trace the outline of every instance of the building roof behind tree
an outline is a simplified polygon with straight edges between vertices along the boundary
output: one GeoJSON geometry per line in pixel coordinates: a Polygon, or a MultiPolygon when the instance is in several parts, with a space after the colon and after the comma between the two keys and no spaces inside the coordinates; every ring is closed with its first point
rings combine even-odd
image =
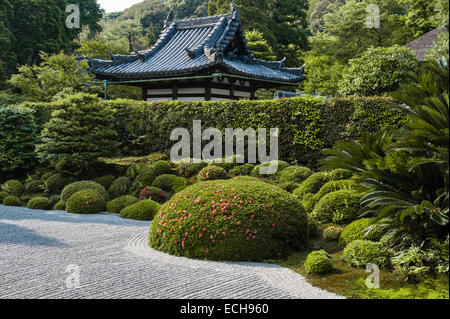
{"type": "Polygon", "coordinates": [[[412,41],[405,45],[407,47],[415,52],[416,56],[420,61],[424,61],[429,52],[430,49],[435,41],[437,40],[440,33],[448,32],[447,28],[437,28],[433,30],[412,41]]]}

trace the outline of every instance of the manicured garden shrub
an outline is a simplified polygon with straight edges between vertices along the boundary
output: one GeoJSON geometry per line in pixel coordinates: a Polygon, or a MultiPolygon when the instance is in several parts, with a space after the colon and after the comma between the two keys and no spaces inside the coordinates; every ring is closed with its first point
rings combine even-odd
{"type": "Polygon", "coordinates": [[[25,188],[26,192],[36,194],[34,193],[39,193],[44,191],[45,190],[45,186],[43,182],[40,180],[31,180],[25,183],[25,188]]]}
{"type": "Polygon", "coordinates": [[[201,182],[193,185],[173,196],[170,201],[165,203],[152,222],[149,243],[154,248],[178,256],[182,255],[187,257],[216,260],[249,260],[256,261],[281,256],[292,250],[302,247],[306,240],[307,224],[306,217],[300,200],[287,192],[275,186],[250,178],[238,178],[238,179],[201,182]]]}
{"type": "Polygon", "coordinates": [[[313,174],[312,170],[306,167],[300,166],[291,166],[284,169],[279,173],[277,178],[278,182],[283,183],[291,182],[300,184],[313,174]]]}
{"type": "Polygon", "coordinates": [[[225,179],[229,178],[229,177],[225,169],[221,167],[213,165],[208,165],[200,171],[197,177],[198,180],[201,181],[214,180],[221,179],[225,179]]]}
{"type": "Polygon", "coordinates": [[[48,200],[50,204],[50,207],[52,207],[58,202],[61,200],[60,195],[53,195],[49,197],[48,200]]]}
{"type": "Polygon", "coordinates": [[[198,162],[200,163],[195,163],[193,158],[188,158],[187,159],[183,159],[177,164],[178,170],[181,176],[187,177],[187,178],[198,174],[202,168],[206,167],[208,164],[203,161],[198,162]]]}
{"type": "Polygon", "coordinates": [[[289,182],[284,182],[286,183],[278,184],[277,185],[277,186],[291,193],[300,186],[298,185],[300,184],[289,182]]]}
{"type": "Polygon", "coordinates": [[[313,193],[314,194],[318,192],[323,185],[327,183],[330,179],[327,173],[323,172],[317,172],[319,173],[315,173],[310,176],[301,184],[299,188],[294,191],[293,194],[301,198],[305,195],[309,193],[313,193]]]}
{"type": "Polygon", "coordinates": [[[8,206],[20,206],[22,205],[20,199],[18,197],[14,196],[7,196],[3,201],[3,205],[8,206]]]}
{"type": "Polygon", "coordinates": [[[359,202],[361,195],[355,191],[347,190],[341,190],[339,191],[333,192],[326,195],[317,203],[311,214],[312,218],[322,223],[327,223],[332,222],[340,224],[351,222],[357,218],[360,207],[359,202]]]}
{"type": "Polygon", "coordinates": [[[304,264],[306,270],[308,274],[323,274],[331,272],[333,269],[333,264],[331,256],[324,250],[312,251],[309,255],[308,255],[304,264]]]}
{"type": "Polygon", "coordinates": [[[150,199],[159,203],[163,203],[167,200],[167,196],[161,188],[150,186],[148,186],[141,190],[139,199],[142,200],[150,199]]]}
{"type": "Polygon", "coordinates": [[[68,199],[66,203],[66,211],[70,213],[85,214],[92,214],[101,212],[105,210],[106,200],[105,202],[104,194],[102,194],[98,191],[93,189],[83,189],[71,195],[68,199]]]}
{"type": "Polygon", "coordinates": [[[45,183],[46,191],[50,194],[56,194],[61,192],[65,186],[73,182],[73,179],[63,177],[61,174],[58,173],[50,175],[45,181],[45,183]]]}
{"type": "Polygon", "coordinates": [[[213,161],[208,164],[213,165],[221,167],[227,171],[228,171],[245,163],[245,158],[239,155],[233,155],[223,158],[219,161],[213,161]],[[242,164],[238,163],[238,161],[243,162],[242,164]]]}
{"type": "Polygon", "coordinates": [[[106,189],[109,189],[110,187],[116,179],[115,176],[111,175],[104,175],[106,176],[102,176],[95,179],[93,179],[93,181],[101,185],[106,189]]]}
{"type": "Polygon", "coordinates": [[[10,195],[8,193],[4,191],[0,191],[0,203],[3,203],[4,199],[10,195]]]}
{"type": "MultiPolygon", "coordinates": [[[[315,205],[315,203],[313,199],[314,198],[314,194],[310,193],[306,193],[308,194],[303,195],[302,199],[302,203],[306,211],[309,213],[314,209],[315,205]]],[[[293,194],[296,195],[295,192],[297,190],[294,190],[293,194]]]]}
{"type": "Polygon", "coordinates": [[[45,182],[49,177],[53,175],[53,172],[46,172],[42,174],[41,179],[41,180],[45,182]]]}
{"type": "Polygon", "coordinates": [[[140,201],[135,197],[129,195],[125,195],[120,197],[119,197],[107,203],[106,207],[106,211],[110,213],[112,213],[119,214],[121,210],[138,202],[140,201]]]}
{"type": "Polygon", "coordinates": [[[255,168],[255,164],[245,163],[244,164],[236,166],[230,170],[230,175],[233,176],[245,176],[250,175],[252,171],[255,168]]]}
{"type": "Polygon", "coordinates": [[[154,167],[148,166],[144,166],[139,170],[138,174],[135,179],[135,182],[139,183],[140,187],[138,188],[140,189],[146,186],[150,186],[153,182],[156,176],[158,175],[155,170],[154,167]]]}
{"type": "Polygon", "coordinates": [[[375,264],[381,268],[387,266],[389,263],[389,251],[385,248],[379,243],[368,240],[355,240],[347,245],[344,249],[342,256],[343,260],[353,266],[360,267],[365,267],[369,264],[375,264]]]}
{"type": "Polygon", "coordinates": [[[345,169],[335,169],[331,171],[330,170],[329,175],[330,179],[334,181],[343,180],[347,180],[353,177],[353,172],[349,170],[345,169]]]}
{"type": "Polygon", "coordinates": [[[147,166],[145,164],[141,163],[135,163],[128,167],[127,171],[126,172],[126,176],[130,178],[131,179],[133,179],[137,177],[138,174],[139,176],[139,172],[143,167],[147,166]]]}
{"type": "Polygon", "coordinates": [[[53,209],[56,210],[65,211],[66,209],[66,203],[63,201],[59,201],[54,205],[53,209]]]}
{"type": "Polygon", "coordinates": [[[317,203],[326,195],[333,192],[340,190],[353,190],[356,185],[355,181],[346,179],[346,180],[335,180],[327,182],[326,184],[322,186],[318,192],[312,197],[310,199],[307,206],[308,206],[307,210],[312,211],[317,203]]]}
{"type": "Polygon", "coordinates": [[[160,188],[166,191],[173,192],[175,193],[180,191],[187,187],[187,181],[182,177],[178,177],[174,175],[170,174],[165,174],[158,176],[154,181],[152,185],[152,186],[160,188]]]}
{"type": "Polygon", "coordinates": [[[159,176],[159,175],[171,173],[171,168],[168,162],[166,161],[161,160],[156,162],[152,165],[152,166],[154,170],[155,176],[159,176]]]}
{"type": "Polygon", "coordinates": [[[149,199],[150,200],[142,200],[137,203],[132,205],[125,208],[120,211],[120,217],[128,219],[141,220],[152,220],[159,210],[161,206],[160,204],[156,202],[149,199]]]}
{"type": "Polygon", "coordinates": [[[381,232],[380,227],[376,227],[376,223],[374,218],[363,218],[354,221],[345,227],[339,239],[339,246],[344,247],[350,243],[355,240],[363,239],[375,241],[379,241],[381,237],[381,232]],[[374,225],[375,227],[370,227],[374,225]]]}
{"type": "Polygon", "coordinates": [[[286,168],[290,166],[287,162],[279,160],[280,161],[272,161],[257,165],[252,171],[250,175],[256,177],[262,177],[275,178],[277,172],[280,172],[286,168]],[[272,174],[264,174],[261,172],[261,168],[265,168],[270,166],[274,164],[274,163],[278,164],[276,172],[272,174]]]}
{"type": "Polygon", "coordinates": [[[68,206],[68,199],[75,193],[79,191],[89,189],[97,191],[101,196],[103,198],[104,202],[106,202],[108,198],[108,194],[104,187],[97,183],[92,181],[82,181],[78,182],[72,183],[64,187],[64,188],[61,193],[61,200],[65,201],[68,206]]]}
{"type": "Polygon", "coordinates": [[[13,179],[7,181],[2,185],[1,189],[11,195],[15,196],[19,196],[25,191],[25,187],[24,186],[20,181],[13,179]]]}
{"type": "Polygon", "coordinates": [[[322,234],[324,239],[328,241],[334,241],[339,239],[344,228],[338,225],[330,225],[323,230],[322,234]]]}
{"type": "Polygon", "coordinates": [[[128,194],[131,186],[131,180],[127,177],[123,176],[116,179],[114,181],[108,190],[114,198],[122,196],[128,194]]]}
{"type": "Polygon", "coordinates": [[[51,209],[51,204],[47,198],[43,197],[34,197],[28,201],[27,207],[30,209],[34,209],[45,210],[51,209]]]}

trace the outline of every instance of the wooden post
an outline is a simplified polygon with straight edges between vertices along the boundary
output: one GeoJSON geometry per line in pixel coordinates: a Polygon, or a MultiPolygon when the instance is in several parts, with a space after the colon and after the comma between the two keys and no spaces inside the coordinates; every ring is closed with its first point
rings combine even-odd
{"type": "Polygon", "coordinates": [[[172,89],[173,89],[172,98],[173,100],[177,100],[178,98],[178,86],[176,82],[174,82],[172,89]]]}

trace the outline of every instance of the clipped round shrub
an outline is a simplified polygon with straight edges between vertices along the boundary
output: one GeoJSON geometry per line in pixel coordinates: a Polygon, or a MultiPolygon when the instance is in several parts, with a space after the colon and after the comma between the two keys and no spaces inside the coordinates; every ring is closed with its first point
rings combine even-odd
{"type": "Polygon", "coordinates": [[[274,178],[276,177],[276,173],[281,171],[290,166],[287,162],[278,160],[280,161],[271,161],[261,164],[257,165],[252,171],[250,175],[256,177],[265,177],[274,178]],[[271,174],[266,174],[261,172],[261,168],[266,168],[277,163],[277,170],[271,174]]]}
{"type": "Polygon", "coordinates": [[[137,177],[138,174],[139,176],[139,172],[143,167],[147,166],[145,164],[141,163],[135,163],[128,167],[127,171],[126,172],[126,176],[130,178],[131,179],[133,179],[137,177]]]}
{"type": "Polygon", "coordinates": [[[61,200],[60,195],[53,195],[48,198],[50,205],[50,207],[53,207],[57,202],[61,200]]]}
{"type": "Polygon", "coordinates": [[[225,179],[229,178],[229,177],[225,169],[221,167],[213,165],[209,165],[201,170],[196,178],[200,181],[215,180],[221,179],[225,179]]]}
{"type": "Polygon", "coordinates": [[[139,170],[139,174],[136,176],[135,181],[136,184],[140,185],[139,189],[146,186],[150,186],[153,182],[155,178],[157,175],[155,170],[154,167],[150,166],[144,166],[139,170]]]}
{"type": "Polygon", "coordinates": [[[188,178],[198,174],[202,168],[206,167],[209,164],[205,163],[207,162],[201,161],[198,163],[194,162],[194,159],[190,158],[185,158],[187,159],[183,159],[177,164],[178,170],[180,175],[188,178]]]}
{"type": "Polygon", "coordinates": [[[369,264],[374,264],[380,267],[386,267],[389,263],[389,250],[383,247],[380,243],[367,240],[355,240],[347,245],[344,249],[342,256],[343,260],[353,266],[360,267],[365,267],[369,264]]]}
{"type": "Polygon", "coordinates": [[[241,165],[241,164],[237,162],[242,162],[242,164],[245,162],[245,158],[240,155],[233,155],[226,157],[216,161],[210,162],[210,165],[213,165],[221,167],[227,171],[229,171],[235,167],[241,165]]]}
{"type": "Polygon", "coordinates": [[[119,197],[107,203],[106,207],[106,211],[110,213],[112,213],[119,214],[121,210],[125,208],[138,202],[140,201],[135,197],[129,195],[125,195],[120,197],[119,197]]]}
{"type": "Polygon", "coordinates": [[[319,172],[313,174],[306,179],[293,193],[295,195],[301,198],[306,194],[310,193],[315,194],[319,191],[322,186],[326,184],[329,180],[328,174],[324,172],[319,172]]]}
{"type": "Polygon", "coordinates": [[[3,203],[4,199],[10,195],[8,193],[4,191],[0,191],[0,203],[3,203]]]}
{"type": "Polygon", "coordinates": [[[150,186],[148,186],[141,190],[139,199],[142,200],[150,199],[159,203],[163,203],[167,200],[167,196],[161,188],[150,186]]]}
{"type": "Polygon", "coordinates": [[[40,180],[31,180],[25,184],[25,190],[29,193],[40,193],[44,191],[45,190],[45,186],[43,182],[40,180]]]}
{"type": "Polygon", "coordinates": [[[285,182],[287,183],[278,184],[277,186],[291,193],[300,186],[298,185],[300,184],[289,182],[285,182]]]}
{"type": "Polygon", "coordinates": [[[287,192],[275,186],[252,179],[234,179],[202,182],[193,185],[172,197],[170,201],[165,203],[152,222],[149,243],[154,248],[178,256],[215,260],[245,260],[258,261],[270,258],[278,257],[303,246],[306,240],[307,226],[307,220],[300,200],[287,192]]]}
{"type": "Polygon", "coordinates": [[[336,181],[330,181],[323,185],[317,193],[311,198],[310,199],[308,205],[308,211],[312,211],[317,203],[326,195],[333,192],[341,190],[350,190],[355,189],[356,183],[354,180],[338,180],[336,181]]]}
{"type": "Polygon", "coordinates": [[[70,213],[85,214],[92,214],[101,212],[105,210],[105,206],[106,202],[103,195],[99,191],[92,189],[84,189],[79,191],[78,191],[70,196],[66,203],[66,211],[70,213]]]}
{"type": "Polygon", "coordinates": [[[2,185],[2,190],[6,192],[11,195],[15,196],[19,196],[25,191],[25,187],[24,186],[19,180],[12,179],[7,181],[2,185]]]}
{"type": "Polygon", "coordinates": [[[187,187],[187,181],[182,177],[178,177],[174,175],[170,174],[165,174],[158,176],[154,181],[152,185],[152,186],[160,188],[166,191],[173,192],[178,192],[182,190],[187,187]]]}
{"type": "Polygon", "coordinates": [[[161,160],[156,162],[152,165],[155,175],[158,176],[164,174],[172,173],[171,172],[171,168],[168,162],[166,161],[161,160]]]}
{"type": "Polygon", "coordinates": [[[286,183],[288,182],[300,184],[313,174],[313,171],[307,167],[299,166],[290,166],[280,171],[277,178],[279,183],[286,183]]]}
{"type": "Polygon", "coordinates": [[[109,188],[113,183],[116,179],[115,176],[111,175],[104,175],[106,176],[102,176],[95,179],[93,181],[101,185],[106,189],[110,189],[109,188]]]}
{"type": "Polygon", "coordinates": [[[360,205],[359,201],[361,196],[358,192],[350,190],[342,190],[333,192],[326,195],[317,203],[311,214],[312,218],[319,222],[324,223],[335,222],[333,223],[343,224],[351,222],[357,218],[360,205]]]}
{"type": "Polygon", "coordinates": [[[149,199],[150,200],[142,200],[137,203],[132,205],[125,208],[120,211],[120,217],[128,219],[141,220],[152,220],[159,210],[161,206],[160,204],[154,201],[149,199]]]}
{"type": "Polygon", "coordinates": [[[308,255],[304,264],[306,270],[308,274],[323,274],[331,272],[333,269],[333,264],[331,256],[324,250],[312,251],[309,255],[308,255]]]}
{"type": "Polygon", "coordinates": [[[338,225],[330,225],[323,230],[322,233],[323,238],[328,241],[335,241],[339,239],[344,228],[338,225]]]}
{"type": "Polygon", "coordinates": [[[355,240],[363,239],[375,241],[379,241],[381,237],[381,232],[380,227],[376,227],[376,220],[373,218],[363,218],[354,221],[345,227],[343,231],[339,240],[339,246],[343,247],[355,240]]]}
{"type": "Polygon", "coordinates": [[[61,175],[61,174],[58,173],[50,175],[46,180],[45,178],[45,185],[46,191],[50,194],[56,194],[61,193],[65,186],[69,184],[74,181],[70,178],[66,178],[61,175]]]}
{"type": "Polygon", "coordinates": [[[329,172],[329,175],[330,179],[335,181],[340,180],[344,180],[349,179],[353,177],[353,172],[347,169],[343,169],[339,168],[340,169],[335,169],[329,172]]]}
{"type": "Polygon", "coordinates": [[[115,198],[120,196],[127,195],[130,189],[132,183],[130,179],[127,177],[123,176],[116,179],[114,181],[111,185],[108,190],[111,195],[115,198]]]}
{"type": "Polygon", "coordinates": [[[78,182],[72,183],[64,187],[63,191],[61,193],[61,200],[66,201],[64,202],[68,203],[68,199],[75,193],[79,191],[89,189],[97,191],[102,197],[105,203],[108,199],[108,193],[104,188],[103,186],[95,182],[91,181],[82,181],[78,182]]]}
{"type": "Polygon", "coordinates": [[[56,210],[65,211],[66,209],[66,203],[63,201],[59,201],[54,205],[53,209],[56,210]]]}
{"type": "Polygon", "coordinates": [[[51,204],[47,198],[43,197],[34,197],[28,201],[27,206],[29,209],[33,209],[46,210],[51,209],[51,204]]]}
{"type": "Polygon", "coordinates": [[[21,206],[21,202],[19,198],[15,196],[7,196],[3,201],[3,205],[8,206],[21,206]]]}
{"type": "Polygon", "coordinates": [[[165,160],[169,159],[167,158],[169,157],[165,154],[161,153],[153,153],[146,156],[145,157],[142,161],[143,162],[149,165],[150,165],[158,161],[165,160]]]}
{"type": "Polygon", "coordinates": [[[250,175],[255,166],[254,164],[246,163],[241,165],[236,166],[230,170],[230,175],[233,176],[246,176],[250,175]]]}

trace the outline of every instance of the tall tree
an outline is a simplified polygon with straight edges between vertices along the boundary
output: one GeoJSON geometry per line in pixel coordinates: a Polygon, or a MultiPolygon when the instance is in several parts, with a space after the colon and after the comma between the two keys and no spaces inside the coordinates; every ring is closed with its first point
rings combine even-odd
{"type": "Polygon", "coordinates": [[[169,0],[170,7],[174,10],[176,18],[186,18],[196,16],[203,16],[206,12],[207,8],[208,0],[169,0]]]}

